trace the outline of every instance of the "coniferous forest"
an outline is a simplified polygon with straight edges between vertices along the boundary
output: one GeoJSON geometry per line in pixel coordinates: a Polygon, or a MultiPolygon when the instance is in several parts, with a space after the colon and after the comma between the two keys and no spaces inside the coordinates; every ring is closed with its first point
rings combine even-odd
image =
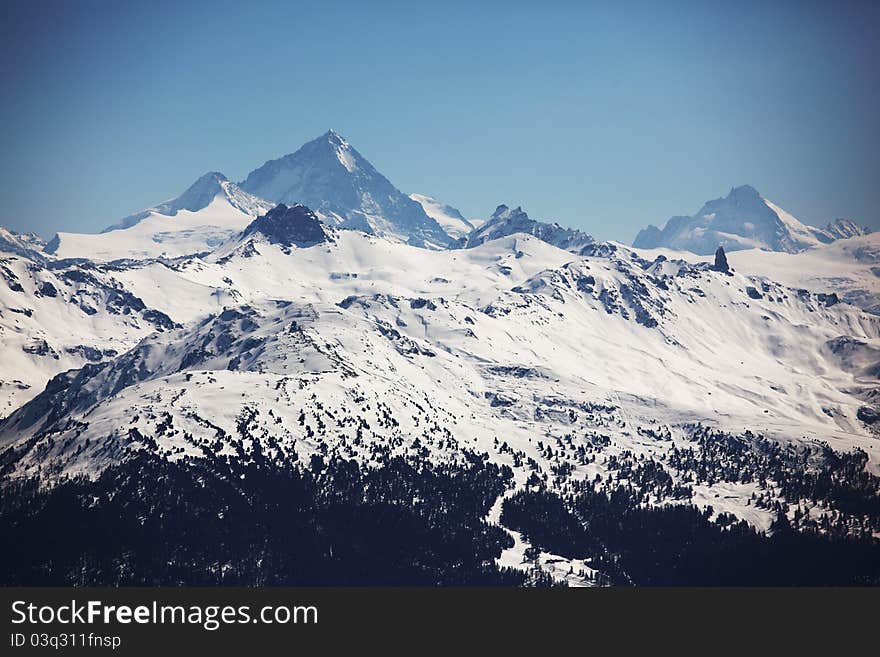
{"type": "Polygon", "coordinates": [[[72,480],[48,490],[41,490],[34,481],[10,483],[2,497],[0,579],[5,585],[405,585],[520,584],[523,576],[498,570],[492,561],[511,540],[505,532],[482,521],[489,506],[503,490],[510,473],[475,457],[466,466],[418,466],[393,458],[380,468],[367,470],[350,461],[313,459],[308,469],[258,459],[246,465],[236,461],[172,462],[144,453],[134,459],[106,470],[97,480],[72,480]]]}
{"type": "Polygon", "coordinates": [[[504,501],[500,527],[485,521],[490,507],[512,484],[512,472],[468,451],[460,464],[415,463],[399,457],[387,458],[380,467],[367,467],[352,460],[314,456],[307,465],[256,456],[247,462],[231,458],[169,461],[146,452],[108,469],[93,480],[81,476],[46,489],[33,480],[6,480],[0,506],[0,531],[5,538],[0,557],[0,579],[4,585],[536,585],[552,583],[546,576],[498,567],[495,560],[514,542],[504,528],[520,531],[536,549],[586,561],[602,575],[598,582],[616,585],[856,585],[880,584],[880,545],[870,537],[795,529],[782,512],[769,532],[760,532],[732,516],[694,507],[683,490],[671,489],[677,498],[664,505],[646,504],[648,492],[668,479],[662,468],[643,464],[623,472],[639,479],[640,489],[614,482],[583,482],[562,494],[548,489],[537,477],[504,501]]]}

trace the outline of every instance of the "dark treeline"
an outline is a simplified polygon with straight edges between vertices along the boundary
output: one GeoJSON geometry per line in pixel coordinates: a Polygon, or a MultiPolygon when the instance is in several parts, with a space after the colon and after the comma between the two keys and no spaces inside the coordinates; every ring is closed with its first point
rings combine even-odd
{"type": "Polygon", "coordinates": [[[755,482],[759,488],[752,500],[755,506],[779,513],[781,500],[798,506],[792,521],[794,528],[809,533],[818,533],[839,538],[852,537],[869,538],[880,532],[880,478],[867,469],[868,456],[864,451],[836,452],[825,443],[799,443],[783,444],[749,432],[736,436],[697,425],[692,432],[692,445],[686,448],[673,448],[668,455],[667,465],[681,474],[681,481],[686,483],[755,482]],[[778,487],[778,493],[768,490],[770,481],[778,487]],[[812,507],[817,507],[818,516],[806,512],[812,507]]]}
{"type": "Polygon", "coordinates": [[[521,491],[505,501],[501,523],[522,532],[534,545],[569,558],[592,558],[594,567],[605,573],[614,584],[662,585],[880,585],[880,544],[872,539],[831,537],[794,530],[782,515],[767,536],[725,513],[713,520],[711,510],[702,511],[689,503],[650,508],[642,505],[640,496],[620,485],[609,492],[595,491],[588,487],[566,500],[547,490],[521,491]]]}
{"type": "MultiPolygon", "coordinates": [[[[245,455],[173,461],[148,451],[104,471],[96,480],[73,479],[47,489],[32,480],[5,479],[0,492],[0,585],[550,585],[550,577],[539,569],[523,572],[498,569],[494,561],[513,541],[505,531],[484,522],[490,507],[512,481],[512,470],[489,463],[485,457],[465,451],[461,464],[432,464],[421,454],[405,459],[381,451],[377,446],[372,467],[318,451],[307,464],[264,455],[258,448],[245,455]]],[[[570,558],[586,559],[600,574],[594,582],[628,585],[880,585],[880,543],[870,535],[878,520],[878,478],[865,471],[865,453],[838,454],[823,446],[783,447],[760,438],[699,434],[691,447],[673,449],[668,464],[625,451],[603,460],[609,474],[587,481],[567,481],[559,494],[550,490],[547,474],[532,473],[526,488],[505,501],[501,524],[523,533],[534,547],[570,558]],[[763,534],[729,514],[716,515],[692,505],[692,485],[717,481],[758,482],[757,494],[746,502],[777,514],[771,533],[763,534]],[[775,480],[794,511],[771,497],[765,486],[775,480]],[[818,504],[824,515],[810,518],[807,503],[818,504]]],[[[563,440],[554,446],[538,444],[547,459],[572,448],[563,440]]],[[[593,461],[602,447],[599,441],[581,454],[584,461],[593,461]]]]}
{"type": "Polygon", "coordinates": [[[0,581],[6,585],[369,585],[487,585],[524,583],[522,574],[498,570],[493,561],[513,540],[502,530],[483,522],[489,507],[502,492],[512,474],[473,455],[465,466],[415,464],[394,458],[377,468],[366,468],[348,460],[325,461],[315,456],[308,469],[260,459],[244,464],[237,459],[175,462],[145,454],[108,469],[94,481],[78,478],[43,491],[32,481],[7,482],[0,498],[0,581]]]}

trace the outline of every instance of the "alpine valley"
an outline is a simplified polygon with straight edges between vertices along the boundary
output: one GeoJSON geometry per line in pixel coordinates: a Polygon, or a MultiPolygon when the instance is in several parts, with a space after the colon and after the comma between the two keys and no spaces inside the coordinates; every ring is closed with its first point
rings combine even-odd
{"type": "Polygon", "coordinates": [[[880,237],[842,219],[821,230],[802,223],[746,185],[707,205],[697,214],[643,230],[632,247],[531,218],[522,208],[501,204],[486,220],[472,219],[431,195],[401,192],[338,133],[330,131],[292,153],[266,163],[236,184],[217,171],[205,174],[178,197],[126,217],[100,234],[60,233],[49,241],[0,229],[0,531],[4,537],[0,573],[3,584],[299,584],[713,585],[880,584],[880,237]]]}

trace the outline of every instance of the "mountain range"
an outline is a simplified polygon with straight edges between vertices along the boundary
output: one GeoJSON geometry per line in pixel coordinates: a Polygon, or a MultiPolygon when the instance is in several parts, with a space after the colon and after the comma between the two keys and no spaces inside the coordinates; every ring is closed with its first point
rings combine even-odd
{"type": "Polygon", "coordinates": [[[34,236],[0,232],[0,479],[13,502],[0,507],[0,527],[18,533],[0,563],[3,581],[55,583],[487,583],[550,584],[879,582],[880,486],[880,239],[842,220],[823,231],[804,225],[746,186],[707,204],[696,216],[675,218],[631,247],[530,218],[522,208],[500,205],[485,223],[474,222],[436,198],[401,193],[340,136],[332,131],[233,183],[217,172],[204,175],[180,197],[133,215],[99,235],[60,234],[46,247],[34,236]],[[72,551],[52,552],[43,537],[63,519],[72,551]],[[728,268],[711,264],[718,245],[727,250],[728,268]]]}
{"type": "MultiPolygon", "coordinates": [[[[574,253],[593,242],[593,238],[582,231],[530,218],[522,208],[499,205],[488,220],[465,218],[457,208],[427,195],[402,193],[343,137],[331,130],[292,153],[264,163],[239,183],[230,182],[221,172],[209,172],[198,179],[179,196],[121,219],[98,235],[59,232],[47,245],[30,240],[30,245],[16,247],[41,250],[61,258],[85,258],[101,261],[152,258],[174,258],[210,251],[278,203],[307,205],[325,225],[360,231],[426,248],[466,248],[506,235],[525,232],[574,253]]],[[[707,202],[696,215],[669,218],[662,230],[652,225],[639,232],[633,244],[637,248],[663,248],[709,255],[722,245],[728,251],[754,248],[790,254],[865,234],[869,231],[850,220],[836,219],[822,229],[804,224],[747,185],[731,189],[728,196],[707,202]]]]}

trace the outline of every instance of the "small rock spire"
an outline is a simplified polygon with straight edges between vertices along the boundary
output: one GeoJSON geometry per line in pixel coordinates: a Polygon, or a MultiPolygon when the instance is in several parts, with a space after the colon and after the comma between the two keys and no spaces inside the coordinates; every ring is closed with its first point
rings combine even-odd
{"type": "Polygon", "coordinates": [[[723,246],[719,246],[717,250],[716,249],[714,264],[712,269],[716,271],[727,273],[730,269],[723,246]]]}

